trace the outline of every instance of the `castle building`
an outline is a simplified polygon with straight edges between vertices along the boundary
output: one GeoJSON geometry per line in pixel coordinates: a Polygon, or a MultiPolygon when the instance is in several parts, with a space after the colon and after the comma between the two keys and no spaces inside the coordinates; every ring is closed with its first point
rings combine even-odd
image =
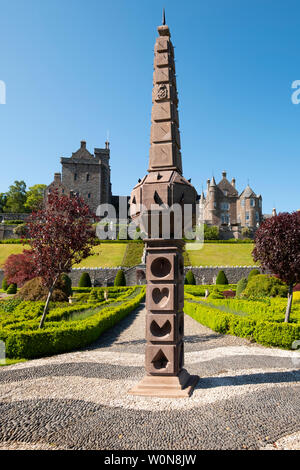
{"type": "Polygon", "coordinates": [[[227,178],[227,174],[224,170],[221,181],[217,184],[214,177],[207,180],[207,186],[206,197],[203,192],[200,197],[201,221],[210,226],[218,226],[224,237],[225,238],[239,238],[241,234],[241,229],[247,227],[253,233],[263,220],[262,207],[262,199],[261,195],[256,195],[249,185],[239,194],[236,188],[236,180],[233,178],[230,183],[227,178]]]}
{"type": "Polygon", "coordinates": [[[93,154],[87,150],[85,141],[81,141],[80,148],[68,158],[61,157],[62,173],[54,173],[54,180],[47,188],[45,192],[45,199],[52,192],[56,190],[59,195],[74,193],[82,197],[89,206],[91,210],[95,213],[97,208],[100,204],[111,203],[112,199],[111,185],[110,154],[109,142],[105,142],[105,148],[95,148],[93,154]]]}

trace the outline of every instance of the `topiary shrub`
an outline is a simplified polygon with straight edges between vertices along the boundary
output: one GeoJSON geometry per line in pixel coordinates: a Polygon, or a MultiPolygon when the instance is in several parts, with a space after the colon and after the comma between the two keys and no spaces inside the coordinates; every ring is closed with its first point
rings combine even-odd
{"type": "Polygon", "coordinates": [[[257,269],[252,269],[254,270],[251,270],[248,276],[248,282],[253,276],[261,274],[259,273],[261,272],[257,269]]]}
{"type": "Polygon", "coordinates": [[[15,284],[10,284],[7,289],[6,292],[8,294],[13,295],[11,294],[16,294],[17,292],[17,285],[15,284]]]}
{"type": "Polygon", "coordinates": [[[6,279],[4,278],[3,277],[2,286],[2,288],[5,292],[8,288],[8,284],[6,279]]]}
{"type": "Polygon", "coordinates": [[[184,284],[185,283],[187,285],[196,285],[196,283],[194,275],[192,271],[193,270],[189,270],[186,275],[185,278],[184,284]]]}
{"type": "Polygon", "coordinates": [[[236,296],[238,298],[239,298],[246,288],[248,283],[247,279],[244,277],[240,279],[237,285],[236,296]]]}
{"type": "Polygon", "coordinates": [[[68,297],[72,296],[72,281],[70,277],[66,274],[62,274],[60,277],[60,280],[58,284],[59,288],[65,292],[68,297]]]}
{"type": "Polygon", "coordinates": [[[114,286],[126,286],[126,280],[125,275],[123,270],[119,270],[117,273],[117,274],[114,281],[114,286]]]}
{"type": "Polygon", "coordinates": [[[243,293],[243,297],[249,299],[253,300],[265,297],[287,297],[288,291],[288,286],[284,282],[277,278],[273,276],[260,274],[254,276],[249,280],[246,288],[243,293]]]}
{"type": "Polygon", "coordinates": [[[226,275],[222,269],[218,274],[216,280],[216,285],[226,285],[228,284],[228,280],[226,276],[226,275]]]}
{"type": "Polygon", "coordinates": [[[92,286],[90,276],[88,273],[85,272],[81,275],[78,286],[81,287],[90,287],[92,286]]]}
{"type": "MultiPolygon", "coordinates": [[[[42,278],[38,277],[31,280],[27,281],[17,294],[16,297],[22,300],[31,301],[46,301],[48,294],[48,289],[44,286],[42,282],[42,278]]],[[[65,291],[61,289],[61,284],[59,280],[53,292],[51,300],[54,302],[64,302],[68,301],[68,296],[65,291]]]]}

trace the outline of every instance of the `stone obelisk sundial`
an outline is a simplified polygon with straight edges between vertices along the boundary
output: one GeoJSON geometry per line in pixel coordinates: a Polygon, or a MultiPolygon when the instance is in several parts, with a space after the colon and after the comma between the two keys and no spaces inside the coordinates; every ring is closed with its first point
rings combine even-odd
{"type": "Polygon", "coordinates": [[[145,230],[149,237],[145,240],[146,252],[146,278],[147,282],[146,293],[146,349],[145,362],[146,376],[130,392],[130,394],[160,397],[186,397],[191,394],[199,378],[191,375],[184,369],[184,315],[183,311],[184,301],[184,266],[183,255],[184,241],[178,235],[178,222],[182,230],[184,217],[170,216],[169,208],[175,204],[184,212],[186,205],[192,206],[192,215],[188,223],[191,227],[195,221],[196,190],[182,175],[178,110],[178,103],[173,45],[170,39],[170,31],[163,13],[163,24],[157,28],[159,35],[156,40],[154,52],[154,66],[151,129],[151,141],[148,173],[133,189],[130,202],[131,216],[135,219],[139,218],[140,224],[144,230],[143,220],[149,224],[145,230]],[[170,236],[165,236],[162,220],[165,216],[170,219],[170,236]]]}

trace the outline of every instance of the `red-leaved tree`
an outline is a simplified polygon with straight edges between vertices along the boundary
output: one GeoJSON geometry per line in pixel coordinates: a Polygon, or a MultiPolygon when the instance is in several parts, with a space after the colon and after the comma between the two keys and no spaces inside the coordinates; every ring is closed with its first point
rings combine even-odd
{"type": "Polygon", "coordinates": [[[255,261],[259,261],[263,269],[269,270],[276,275],[289,286],[288,299],[287,307],[285,317],[285,322],[289,322],[293,295],[293,287],[300,282],[300,211],[291,213],[282,213],[266,220],[258,229],[255,236],[255,247],[252,254],[255,261]]]}
{"type": "Polygon", "coordinates": [[[80,197],[76,196],[69,197],[65,196],[60,196],[55,192],[49,195],[46,207],[32,214],[27,223],[33,261],[35,265],[35,276],[42,278],[44,284],[49,290],[48,295],[39,327],[42,328],[44,323],[53,291],[58,280],[61,274],[71,272],[72,264],[78,263],[83,259],[90,255],[93,244],[94,232],[91,221],[94,216],[91,212],[89,207],[80,197]]]}
{"type": "Polygon", "coordinates": [[[34,278],[35,276],[35,265],[32,254],[32,251],[28,250],[24,250],[21,254],[13,254],[8,257],[4,265],[4,274],[5,278],[9,284],[14,283],[18,285],[18,287],[22,287],[24,283],[34,278]]]}

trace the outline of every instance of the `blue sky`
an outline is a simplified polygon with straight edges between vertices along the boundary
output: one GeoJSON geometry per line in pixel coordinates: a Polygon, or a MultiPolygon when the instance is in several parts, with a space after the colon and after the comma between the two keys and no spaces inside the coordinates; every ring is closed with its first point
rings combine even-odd
{"type": "Polygon", "coordinates": [[[299,156],[300,132],[300,105],[291,104],[292,82],[300,78],[299,46],[300,36],[300,2],[296,0],[148,0],[0,0],[0,42],[1,46],[0,79],[7,84],[7,103],[0,106],[0,192],[5,192],[13,181],[23,179],[28,186],[38,183],[50,184],[54,172],[60,171],[60,156],[69,156],[78,148],[81,140],[86,140],[88,149],[103,147],[109,129],[111,148],[112,186],[114,194],[126,195],[147,170],[149,147],[153,58],[153,49],[163,5],[175,47],[181,137],[184,174],[199,191],[213,173],[218,182],[223,169],[227,170],[228,178],[236,177],[238,190],[242,191],[249,181],[254,191],[263,195],[263,212],[270,213],[274,204],[279,211],[292,211],[300,208],[300,161],[299,156]]]}

